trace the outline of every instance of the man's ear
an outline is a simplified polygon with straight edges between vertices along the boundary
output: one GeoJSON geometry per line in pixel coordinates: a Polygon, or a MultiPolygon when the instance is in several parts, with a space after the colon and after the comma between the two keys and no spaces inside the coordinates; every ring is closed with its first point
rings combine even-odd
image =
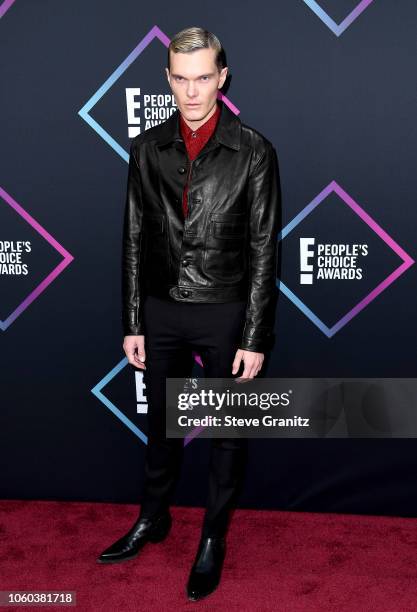
{"type": "Polygon", "coordinates": [[[222,67],[221,73],[220,80],[221,86],[219,83],[219,88],[221,88],[224,84],[226,80],[228,71],[228,67],[227,66],[223,68],[222,67]]]}
{"type": "Polygon", "coordinates": [[[165,70],[168,82],[170,82],[170,73],[167,67],[166,66],[165,70]]]}

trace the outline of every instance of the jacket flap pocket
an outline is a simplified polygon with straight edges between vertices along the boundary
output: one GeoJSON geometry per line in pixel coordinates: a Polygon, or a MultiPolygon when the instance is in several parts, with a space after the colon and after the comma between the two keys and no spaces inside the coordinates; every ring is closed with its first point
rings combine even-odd
{"type": "Polygon", "coordinates": [[[236,238],[245,236],[246,226],[245,213],[217,213],[212,215],[213,231],[213,235],[218,238],[236,238]]]}
{"type": "Polygon", "coordinates": [[[244,222],[214,221],[213,226],[213,235],[218,238],[236,238],[245,236],[245,231],[246,227],[244,222]]]}

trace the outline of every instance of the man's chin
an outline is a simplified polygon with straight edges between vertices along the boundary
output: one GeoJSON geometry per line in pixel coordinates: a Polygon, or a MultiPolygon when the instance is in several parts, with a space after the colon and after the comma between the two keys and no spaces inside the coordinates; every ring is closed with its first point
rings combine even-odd
{"type": "Polygon", "coordinates": [[[204,110],[201,105],[198,106],[194,108],[185,105],[181,111],[184,116],[186,119],[195,120],[202,120],[207,113],[208,112],[204,110]]]}

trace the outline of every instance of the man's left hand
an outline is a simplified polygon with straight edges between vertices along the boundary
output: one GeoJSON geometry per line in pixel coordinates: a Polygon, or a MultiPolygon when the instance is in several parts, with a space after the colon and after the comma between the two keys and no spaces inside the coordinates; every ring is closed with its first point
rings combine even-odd
{"type": "Polygon", "coordinates": [[[251,379],[255,377],[261,369],[264,359],[264,353],[262,353],[240,349],[239,348],[236,352],[234,360],[232,366],[232,374],[235,374],[239,369],[242,359],[244,363],[244,370],[241,376],[237,378],[237,380],[246,379],[251,379]]]}

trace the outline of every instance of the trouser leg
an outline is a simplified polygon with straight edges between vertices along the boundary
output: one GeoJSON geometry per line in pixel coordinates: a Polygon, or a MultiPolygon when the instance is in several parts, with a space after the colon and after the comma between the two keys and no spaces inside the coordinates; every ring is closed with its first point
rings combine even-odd
{"type": "Polygon", "coordinates": [[[190,377],[193,363],[191,349],[184,345],[180,333],[175,305],[168,301],[158,300],[147,296],[144,306],[146,367],[144,378],[148,407],[147,421],[148,425],[148,440],[145,454],[144,479],[140,516],[149,518],[158,515],[169,507],[180,475],[184,449],[184,439],[166,438],[166,377],[190,377]]]}
{"type": "MultiPolygon", "coordinates": [[[[230,521],[232,511],[242,486],[246,469],[248,450],[248,440],[244,438],[212,438],[210,451],[208,493],[206,508],[202,529],[202,537],[225,535],[230,521]]],[[[246,306],[245,302],[204,305],[205,311],[204,324],[200,326],[193,340],[198,352],[200,344],[200,353],[204,367],[204,373],[206,377],[224,378],[232,378],[232,364],[240,341],[243,328],[246,306]]]]}
{"type": "Polygon", "coordinates": [[[226,534],[235,504],[243,483],[247,458],[247,439],[229,439],[225,438],[217,439],[213,438],[211,442],[211,450],[209,470],[209,485],[207,502],[202,529],[202,536],[207,537],[221,536],[226,534]]]}

